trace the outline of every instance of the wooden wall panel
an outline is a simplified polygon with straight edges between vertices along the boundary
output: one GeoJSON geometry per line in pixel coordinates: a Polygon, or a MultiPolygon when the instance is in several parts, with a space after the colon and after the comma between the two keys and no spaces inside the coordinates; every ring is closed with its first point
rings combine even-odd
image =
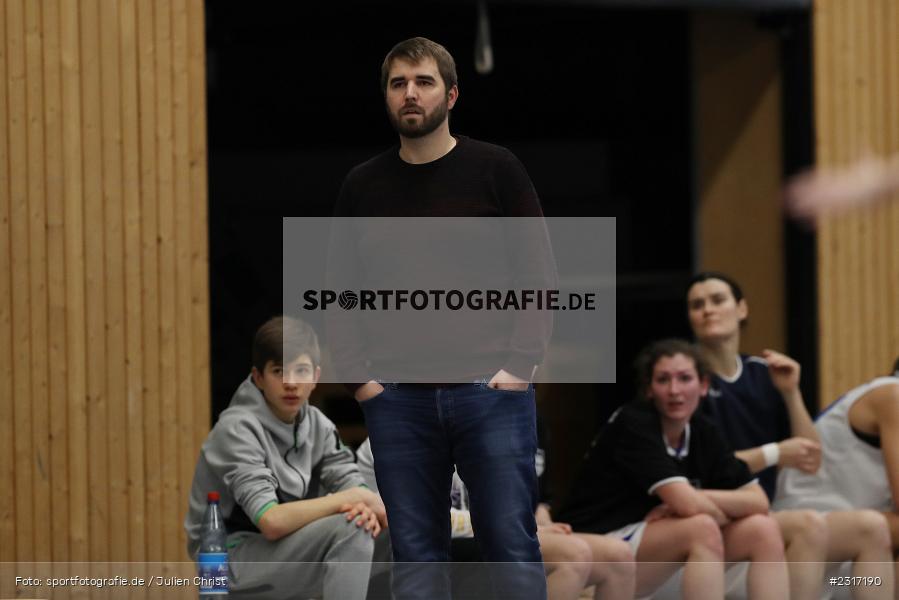
{"type": "MultiPolygon", "coordinates": [[[[4,541],[0,546],[0,562],[9,562],[15,560],[17,546],[15,513],[15,476],[14,415],[13,396],[12,308],[11,303],[12,284],[10,206],[11,192],[9,171],[10,143],[9,135],[1,135],[0,140],[0,480],[8,483],[0,487],[0,537],[4,541]]],[[[0,127],[7,132],[11,118],[7,103],[8,89],[8,59],[6,26],[0,26],[0,127]]]]}
{"type": "MultiPolygon", "coordinates": [[[[119,6],[117,2],[100,2],[101,54],[101,67],[103,123],[102,142],[105,267],[106,278],[105,295],[105,322],[107,360],[106,387],[109,398],[108,415],[109,436],[107,441],[110,481],[110,507],[128,505],[127,476],[126,418],[127,398],[125,391],[124,268],[122,161],[122,140],[120,58],[119,6]]],[[[110,556],[128,556],[128,514],[124,511],[110,509],[110,556]]]]}
{"type": "MultiPolygon", "coordinates": [[[[880,205],[822,222],[818,229],[821,405],[826,405],[844,391],[873,376],[883,374],[899,354],[899,197],[880,205]]],[[[899,9],[892,0],[816,0],[813,13],[816,147],[818,165],[842,166],[871,153],[885,155],[899,152],[899,43],[895,34],[899,25],[899,9]]]]}
{"type": "Polygon", "coordinates": [[[25,2],[26,93],[28,197],[29,281],[31,361],[31,388],[29,396],[32,406],[32,430],[34,453],[33,457],[35,556],[49,556],[51,551],[50,520],[42,516],[50,514],[50,472],[48,423],[49,419],[48,356],[48,307],[47,280],[46,191],[44,173],[44,101],[41,26],[41,4],[33,2],[25,2]]]}
{"type": "MultiPolygon", "coordinates": [[[[174,199],[172,109],[172,69],[171,0],[153,1],[154,15],[156,88],[157,194],[159,257],[159,312],[160,368],[161,372],[160,389],[162,464],[166,466],[161,473],[162,488],[161,507],[163,516],[176,511],[178,504],[178,455],[177,416],[178,406],[176,402],[177,384],[175,330],[175,285],[162,285],[162,282],[175,282],[174,199]]],[[[162,530],[163,556],[170,556],[177,551],[179,525],[164,518],[159,524],[162,530]]]]}
{"type": "MultiPolygon", "coordinates": [[[[208,246],[207,203],[193,200],[208,197],[207,174],[205,99],[205,36],[202,4],[191,0],[188,4],[188,79],[190,86],[188,97],[189,123],[190,130],[188,163],[190,180],[191,246],[190,250],[192,291],[191,295],[193,339],[197,341],[209,340],[209,287],[207,283],[208,246]]],[[[210,359],[207,344],[192,349],[193,394],[196,398],[211,398],[210,359]]],[[[193,403],[194,441],[195,447],[200,447],[205,437],[205,429],[202,425],[210,420],[209,406],[193,403]]]]}
{"type": "MultiPolygon", "coordinates": [[[[52,365],[50,404],[49,435],[50,441],[51,523],[53,539],[68,540],[69,488],[67,474],[67,408],[68,390],[66,384],[68,367],[66,357],[65,315],[66,305],[65,282],[65,247],[62,148],[62,112],[60,28],[59,1],[48,0],[42,4],[42,23],[44,42],[44,118],[46,146],[44,156],[47,203],[48,317],[48,365],[52,365]]],[[[68,561],[69,553],[68,543],[52,545],[52,560],[64,562],[68,561]]]]}
{"type": "Polygon", "coordinates": [[[9,159],[10,249],[12,284],[12,303],[13,395],[6,400],[13,403],[14,429],[16,553],[23,560],[34,560],[33,456],[30,376],[31,368],[29,281],[28,214],[27,199],[27,135],[26,131],[27,103],[25,86],[24,11],[24,0],[8,0],[5,7],[8,58],[7,67],[8,136],[10,152],[9,159]]]}
{"type": "Polygon", "coordinates": [[[129,535],[129,556],[136,561],[146,561],[146,497],[144,456],[143,409],[141,247],[140,164],[139,125],[136,14],[135,0],[126,0],[121,3],[120,18],[121,35],[122,113],[123,206],[125,218],[123,235],[125,279],[126,343],[125,353],[127,440],[128,499],[130,507],[128,527],[129,535]]]}
{"type": "Polygon", "coordinates": [[[757,354],[767,347],[785,351],[786,337],[783,220],[780,204],[781,170],[781,76],[777,38],[771,31],[760,28],[752,15],[700,12],[693,15],[691,23],[695,141],[697,270],[716,270],[729,274],[741,284],[750,308],[749,326],[741,336],[741,351],[757,354]]]}
{"type": "MultiPolygon", "coordinates": [[[[172,101],[173,105],[174,214],[175,282],[175,331],[192,331],[191,283],[192,270],[191,255],[191,214],[189,138],[190,134],[189,113],[188,34],[187,0],[172,0],[172,66],[173,78],[172,101]]],[[[177,425],[175,429],[177,436],[175,447],[178,464],[177,476],[179,482],[190,482],[196,465],[196,446],[194,438],[194,404],[189,402],[178,402],[176,409],[177,425]]],[[[175,368],[177,389],[176,398],[187,398],[192,396],[193,360],[192,335],[178,336],[175,355],[175,368]]],[[[176,506],[182,505],[189,491],[182,483],[176,496],[176,506]]],[[[179,542],[186,542],[186,538],[179,536],[179,542]]]]}
{"type": "Polygon", "coordinates": [[[88,426],[91,433],[88,437],[89,525],[90,560],[109,561],[110,520],[108,455],[106,445],[108,435],[92,435],[96,431],[108,432],[106,376],[104,264],[103,205],[101,138],[102,90],[100,78],[99,19],[99,0],[82,0],[79,13],[80,24],[81,80],[82,163],[84,182],[83,192],[85,283],[86,310],[85,314],[86,344],[89,353],[87,375],[87,409],[88,426]]]}
{"type": "Polygon", "coordinates": [[[151,3],[137,1],[137,9],[140,160],[140,199],[142,308],[143,405],[145,449],[147,525],[147,561],[163,561],[161,530],[159,526],[161,520],[161,461],[159,390],[159,294],[158,285],[156,139],[155,56],[153,7],[151,3]]]}
{"type": "Polygon", "coordinates": [[[69,499],[69,560],[84,560],[89,558],[87,455],[87,364],[84,320],[85,300],[83,224],[84,220],[82,210],[83,184],[81,138],[80,60],[79,43],[78,5],[72,2],[60,2],[60,39],[62,74],[64,235],[65,271],[65,324],[66,340],[68,408],[67,428],[69,499]]]}
{"type": "MultiPolygon", "coordinates": [[[[93,575],[112,574],[102,562],[187,561],[182,526],[195,457],[209,426],[209,360],[204,18],[202,0],[41,0],[1,0],[0,17],[0,478],[9,483],[0,487],[0,562],[94,562],[93,575]]],[[[74,597],[101,597],[95,590],[70,594],[74,597]]],[[[157,592],[172,597],[174,589],[157,592]]]]}

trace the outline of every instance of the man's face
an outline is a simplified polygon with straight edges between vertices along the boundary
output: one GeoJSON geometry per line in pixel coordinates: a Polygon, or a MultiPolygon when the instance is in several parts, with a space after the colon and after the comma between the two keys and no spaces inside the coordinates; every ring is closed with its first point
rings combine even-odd
{"type": "Polygon", "coordinates": [[[385,99],[388,116],[394,128],[402,137],[417,138],[430,134],[443,124],[454,105],[459,91],[455,85],[448,91],[439,72],[436,62],[433,58],[427,57],[420,62],[413,63],[403,59],[394,59],[389,70],[385,99]]]}
{"type": "Polygon", "coordinates": [[[292,423],[302,406],[308,399],[320,376],[320,368],[313,365],[312,361],[306,353],[285,365],[277,365],[272,361],[267,362],[261,374],[254,366],[252,373],[254,382],[260,389],[271,411],[282,421],[292,423]]]}

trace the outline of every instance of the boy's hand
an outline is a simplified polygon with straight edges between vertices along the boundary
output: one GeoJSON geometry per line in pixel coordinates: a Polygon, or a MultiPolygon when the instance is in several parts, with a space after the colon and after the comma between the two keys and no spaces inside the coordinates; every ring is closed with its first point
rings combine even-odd
{"type": "Polygon", "coordinates": [[[375,515],[382,528],[386,528],[388,524],[387,520],[386,509],[380,496],[370,490],[363,488],[365,495],[363,501],[372,511],[375,515]]]}
{"type": "Polygon", "coordinates": [[[358,502],[354,504],[345,504],[341,505],[338,512],[345,513],[347,522],[355,519],[355,523],[357,527],[363,527],[366,531],[370,532],[373,538],[377,537],[381,531],[382,527],[378,517],[372,509],[363,502],[358,502]]]}
{"type": "Polygon", "coordinates": [[[384,391],[384,387],[376,381],[372,380],[356,389],[354,396],[358,402],[364,402],[370,400],[384,391]]]}
{"type": "MultiPolygon", "coordinates": [[[[338,493],[343,495],[344,506],[349,505],[354,505],[358,503],[363,503],[375,514],[382,528],[386,528],[388,524],[387,522],[386,509],[379,495],[364,487],[354,487],[338,493]]],[[[337,512],[344,512],[342,509],[337,512]]]]}

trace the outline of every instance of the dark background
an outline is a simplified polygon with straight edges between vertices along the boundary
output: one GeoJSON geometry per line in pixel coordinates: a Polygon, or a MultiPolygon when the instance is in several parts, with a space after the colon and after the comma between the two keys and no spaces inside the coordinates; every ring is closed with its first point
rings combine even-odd
{"type": "MultiPolygon", "coordinates": [[[[342,2],[338,4],[272,3],[249,10],[245,2],[207,2],[210,257],[213,421],[249,370],[251,336],[260,323],[281,311],[281,220],[282,216],[329,216],[343,177],[351,167],[398,142],[384,112],[379,82],[381,60],[396,42],[419,34],[443,43],[456,58],[461,94],[451,118],[451,131],[510,147],[527,167],[548,216],[613,216],[617,218],[618,384],[551,387],[540,392],[540,403],[564,403],[553,411],[553,439],[569,438],[565,425],[577,423],[582,434],[567,441],[585,448],[589,433],[633,393],[629,368],[636,352],[649,340],[667,336],[689,337],[683,305],[684,284],[694,269],[694,210],[690,44],[690,12],[684,8],[626,9],[573,4],[505,3],[489,6],[495,70],[485,77],[473,71],[477,7],[472,3],[342,2]]],[[[747,12],[747,16],[781,37],[784,79],[784,169],[787,174],[812,161],[808,14],[801,11],[747,12]]],[[[803,306],[803,318],[789,319],[789,351],[803,363],[803,386],[815,384],[814,312],[813,247],[809,233],[787,227],[787,277],[804,277],[803,294],[787,298],[789,307],[803,306]]],[[[319,399],[338,424],[362,421],[348,394],[331,387],[319,399]]]]}

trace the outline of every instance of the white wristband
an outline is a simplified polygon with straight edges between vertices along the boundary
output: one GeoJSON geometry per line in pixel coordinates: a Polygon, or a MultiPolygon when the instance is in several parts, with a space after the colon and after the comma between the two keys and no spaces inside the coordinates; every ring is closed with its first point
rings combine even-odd
{"type": "Polygon", "coordinates": [[[764,456],[766,467],[770,467],[778,464],[780,457],[779,445],[776,443],[769,443],[761,446],[761,450],[764,456]]]}

